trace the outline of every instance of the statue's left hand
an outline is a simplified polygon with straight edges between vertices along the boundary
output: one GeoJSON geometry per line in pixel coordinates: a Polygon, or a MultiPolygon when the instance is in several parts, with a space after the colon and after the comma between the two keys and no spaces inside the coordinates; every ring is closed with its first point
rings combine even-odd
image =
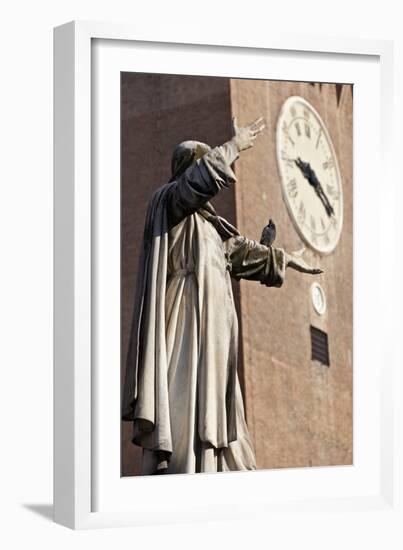
{"type": "Polygon", "coordinates": [[[303,257],[305,250],[305,247],[297,251],[290,253],[285,253],[286,266],[291,268],[302,273],[310,274],[315,275],[323,273],[323,270],[319,268],[315,268],[311,266],[307,263],[303,257]]]}

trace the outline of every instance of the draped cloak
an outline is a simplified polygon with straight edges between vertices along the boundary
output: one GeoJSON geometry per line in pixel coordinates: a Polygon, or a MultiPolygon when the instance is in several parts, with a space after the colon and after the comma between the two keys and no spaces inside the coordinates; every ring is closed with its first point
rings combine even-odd
{"type": "Polygon", "coordinates": [[[283,250],[262,245],[241,235],[229,222],[217,215],[208,199],[237,182],[231,165],[238,156],[236,145],[231,141],[209,151],[175,179],[157,190],[150,201],[146,217],[143,248],[139,264],[137,287],[129,345],[122,408],[122,419],[134,422],[132,442],[144,448],[142,473],[175,473],[251,469],[256,468],[254,453],[246,424],[237,371],[238,326],[230,278],[256,280],[267,286],[281,286],[284,276],[284,255],[283,250]]]}

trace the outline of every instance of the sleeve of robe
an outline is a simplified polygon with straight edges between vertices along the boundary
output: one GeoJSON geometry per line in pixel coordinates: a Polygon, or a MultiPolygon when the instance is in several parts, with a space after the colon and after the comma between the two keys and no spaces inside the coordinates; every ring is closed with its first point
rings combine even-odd
{"type": "Polygon", "coordinates": [[[230,165],[238,158],[239,153],[235,144],[232,140],[211,150],[193,164],[174,182],[169,191],[168,202],[169,223],[170,227],[174,227],[187,216],[191,215],[200,208],[220,191],[230,187],[236,182],[236,177],[230,165]]]}
{"type": "Polygon", "coordinates": [[[226,255],[232,277],[238,280],[243,279],[257,281],[267,286],[279,287],[283,284],[285,275],[285,256],[284,252],[281,248],[267,247],[255,241],[242,236],[236,236],[225,241],[226,255]]]}

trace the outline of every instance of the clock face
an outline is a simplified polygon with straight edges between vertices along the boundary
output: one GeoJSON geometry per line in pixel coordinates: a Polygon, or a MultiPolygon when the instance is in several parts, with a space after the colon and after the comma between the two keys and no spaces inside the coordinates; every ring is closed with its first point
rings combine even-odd
{"type": "Polygon", "coordinates": [[[341,233],[343,218],[343,200],[341,179],[337,159],[329,133],[317,111],[304,98],[293,96],[286,100],[282,107],[277,126],[277,156],[284,198],[291,218],[301,238],[312,248],[318,252],[325,254],[332,252],[337,244],[341,233]]]}

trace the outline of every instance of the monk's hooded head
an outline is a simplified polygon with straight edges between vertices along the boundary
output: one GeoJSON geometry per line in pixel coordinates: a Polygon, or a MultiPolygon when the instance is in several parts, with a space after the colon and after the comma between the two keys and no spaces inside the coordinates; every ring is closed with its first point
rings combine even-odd
{"type": "Polygon", "coordinates": [[[210,146],[204,143],[196,141],[184,141],[176,146],[172,156],[171,165],[172,175],[170,181],[177,179],[182,174],[186,171],[186,169],[208,152],[211,150],[210,146]]]}

